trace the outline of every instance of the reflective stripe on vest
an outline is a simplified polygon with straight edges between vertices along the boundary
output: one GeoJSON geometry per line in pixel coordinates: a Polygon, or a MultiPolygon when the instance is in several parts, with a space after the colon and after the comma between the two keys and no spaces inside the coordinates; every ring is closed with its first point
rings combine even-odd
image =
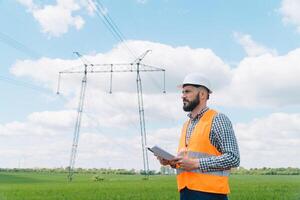
{"type": "MultiPolygon", "coordinates": [[[[187,148],[185,141],[187,129],[189,123],[187,121],[183,127],[179,144],[178,151],[179,152],[184,148],[187,152],[187,157],[192,158],[198,158],[198,159],[217,156],[219,156],[222,154],[211,143],[209,138],[213,119],[216,116],[217,112],[210,109],[205,112],[199,121],[194,128],[190,137],[189,142],[187,148]]],[[[228,194],[229,192],[229,185],[228,181],[229,171],[225,170],[218,170],[210,172],[203,172],[197,169],[190,171],[185,171],[179,168],[177,171],[177,175],[178,191],[186,187],[192,190],[207,192],[211,193],[228,194]]]]}
{"type": "MultiPolygon", "coordinates": [[[[199,169],[195,169],[190,171],[186,171],[182,169],[178,168],[176,170],[177,174],[180,174],[184,172],[191,172],[203,174],[208,174],[220,176],[229,176],[230,172],[229,170],[224,170],[208,172],[204,172],[199,169]]],[[[215,155],[211,155],[204,153],[188,151],[187,154],[188,157],[191,158],[206,158],[214,156],[215,155]]]]}

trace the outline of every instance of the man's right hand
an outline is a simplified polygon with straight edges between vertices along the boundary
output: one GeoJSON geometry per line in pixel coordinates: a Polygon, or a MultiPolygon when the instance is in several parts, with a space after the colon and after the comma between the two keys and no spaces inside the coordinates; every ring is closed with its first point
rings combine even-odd
{"type": "Polygon", "coordinates": [[[176,162],[177,162],[179,158],[176,158],[172,160],[167,160],[162,158],[158,156],[156,156],[162,166],[163,164],[164,166],[169,165],[173,168],[176,168],[176,162]]]}
{"type": "Polygon", "coordinates": [[[162,158],[158,156],[156,156],[160,163],[160,164],[165,166],[166,165],[170,165],[170,161],[162,158]]]}

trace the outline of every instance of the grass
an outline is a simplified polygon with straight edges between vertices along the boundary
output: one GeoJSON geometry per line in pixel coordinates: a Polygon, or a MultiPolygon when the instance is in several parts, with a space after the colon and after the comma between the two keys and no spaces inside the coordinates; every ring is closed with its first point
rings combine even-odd
{"type": "Polygon", "coordinates": [[[231,176],[230,184],[231,186],[231,193],[230,199],[253,200],[300,200],[300,176],[294,175],[241,175],[237,176],[231,176]]]}
{"type": "MultiPolygon", "coordinates": [[[[66,174],[58,173],[19,173],[0,173],[0,200],[91,200],[119,200],[123,199],[138,200],[170,200],[179,199],[179,195],[176,189],[176,180],[175,176],[151,176],[149,180],[143,180],[143,176],[134,175],[103,175],[104,180],[97,182],[93,181],[93,174],[76,174],[74,181],[70,183],[66,181],[66,174]]],[[[300,176],[273,176],[235,175],[230,177],[231,192],[230,200],[300,200],[300,176]]]]}

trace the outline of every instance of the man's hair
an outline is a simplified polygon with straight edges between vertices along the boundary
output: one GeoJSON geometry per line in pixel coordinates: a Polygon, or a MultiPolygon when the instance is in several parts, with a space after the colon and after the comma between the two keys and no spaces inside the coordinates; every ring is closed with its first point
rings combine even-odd
{"type": "Polygon", "coordinates": [[[201,85],[189,84],[184,84],[183,87],[186,86],[192,86],[197,88],[204,89],[207,93],[207,100],[208,100],[210,95],[209,90],[207,87],[201,85]]]}
{"type": "Polygon", "coordinates": [[[196,88],[204,89],[206,91],[207,95],[207,101],[209,99],[210,95],[208,88],[207,88],[204,86],[199,86],[196,88]]]}

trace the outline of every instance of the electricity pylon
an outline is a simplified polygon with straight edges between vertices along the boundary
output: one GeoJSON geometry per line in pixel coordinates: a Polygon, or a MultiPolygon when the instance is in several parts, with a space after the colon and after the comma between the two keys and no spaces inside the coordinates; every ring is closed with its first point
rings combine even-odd
{"type": "Polygon", "coordinates": [[[154,66],[146,65],[141,62],[144,58],[151,50],[147,50],[132,63],[104,64],[95,64],[87,63],[88,61],[81,56],[78,52],[74,52],[84,63],[84,70],[67,70],[59,72],[57,94],[59,94],[60,87],[61,75],[67,73],[83,73],[79,102],[77,112],[77,116],[75,125],[73,141],[70,160],[68,179],[70,181],[72,181],[74,172],[75,160],[76,160],[80,129],[82,115],[84,102],[85,94],[87,83],[87,77],[88,73],[110,73],[110,89],[109,93],[112,93],[112,74],[115,72],[136,72],[136,81],[138,101],[138,105],[140,128],[141,142],[142,148],[143,162],[144,172],[146,177],[150,176],[149,175],[149,169],[148,154],[146,149],[147,143],[146,127],[143,101],[142,82],[140,72],[163,72],[163,93],[165,93],[165,69],[159,68],[154,66]]]}

